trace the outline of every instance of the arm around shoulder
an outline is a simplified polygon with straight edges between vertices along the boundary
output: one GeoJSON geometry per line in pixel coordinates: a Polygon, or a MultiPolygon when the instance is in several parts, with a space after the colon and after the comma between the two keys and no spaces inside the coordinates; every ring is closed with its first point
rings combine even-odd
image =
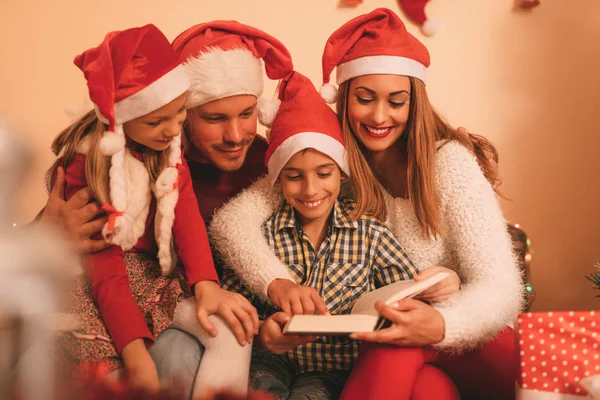
{"type": "Polygon", "coordinates": [[[218,210],[213,217],[209,230],[209,234],[217,250],[227,265],[234,269],[245,284],[256,293],[266,299],[269,284],[276,279],[292,279],[287,268],[272,251],[265,238],[262,231],[262,224],[274,213],[281,202],[282,197],[270,184],[266,178],[261,178],[218,210]]]}
{"type": "Polygon", "coordinates": [[[456,269],[463,285],[459,294],[435,307],[445,319],[445,338],[437,347],[455,350],[472,347],[490,340],[502,329],[515,319],[523,304],[523,293],[520,274],[504,218],[494,191],[482,172],[475,158],[468,150],[457,143],[451,142],[443,146],[438,152],[436,184],[440,198],[445,230],[443,236],[447,241],[456,260],[456,269]]]}

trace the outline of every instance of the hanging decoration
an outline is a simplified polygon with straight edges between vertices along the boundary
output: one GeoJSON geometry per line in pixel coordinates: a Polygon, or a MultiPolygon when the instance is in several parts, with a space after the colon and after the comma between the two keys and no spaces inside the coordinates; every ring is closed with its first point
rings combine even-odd
{"type": "MultiPolygon", "coordinates": [[[[425,13],[425,7],[429,0],[397,0],[400,7],[408,18],[413,22],[420,26],[422,33],[426,36],[433,36],[439,29],[439,22],[432,19],[428,19],[425,13]]],[[[364,0],[340,0],[343,7],[355,7],[361,4],[364,0]]]]}
{"type": "Polygon", "coordinates": [[[540,4],[540,0],[519,0],[520,2],[519,6],[523,9],[530,9],[535,7],[539,5],[540,4]]]}

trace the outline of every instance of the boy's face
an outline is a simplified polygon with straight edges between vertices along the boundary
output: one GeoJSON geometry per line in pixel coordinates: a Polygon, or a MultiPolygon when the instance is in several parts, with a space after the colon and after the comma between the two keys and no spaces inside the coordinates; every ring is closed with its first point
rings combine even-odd
{"type": "Polygon", "coordinates": [[[284,196],[288,203],[295,209],[302,224],[322,219],[327,219],[340,192],[341,174],[338,165],[328,156],[316,150],[308,148],[297,153],[286,163],[279,176],[279,181],[282,187],[284,196]]]}

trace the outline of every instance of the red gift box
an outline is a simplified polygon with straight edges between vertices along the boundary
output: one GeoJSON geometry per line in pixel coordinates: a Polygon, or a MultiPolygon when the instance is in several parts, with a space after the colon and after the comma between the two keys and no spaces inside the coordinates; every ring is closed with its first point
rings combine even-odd
{"type": "Polygon", "coordinates": [[[520,353],[520,367],[521,373],[518,379],[518,398],[523,400],[528,399],[575,399],[590,398],[588,392],[581,384],[581,380],[585,378],[584,385],[593,392],[588,383],[600,378],[600,312],[594,311],[572,312],[555,312],[525,313],[518,316],[518,334],[520,353]]]}

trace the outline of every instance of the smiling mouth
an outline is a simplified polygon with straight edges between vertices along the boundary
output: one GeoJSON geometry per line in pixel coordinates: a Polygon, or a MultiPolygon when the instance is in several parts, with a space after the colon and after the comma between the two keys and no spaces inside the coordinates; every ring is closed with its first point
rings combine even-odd
{"type": "Polygon", "coordinates": [[[298,201],[306,207],[310,209],[313,209],[319,207],[324,201],[327,197],[323,197],[325,198],[319,199],[320,200],[310,202],[299,200],[298,201]]]}
{"type": "Polygon", "coordinates": [[[363,129],[369,136],[377,138],[382,138],[388,135],[393,131],[394,127],[392,126],[385,127],[379,128],[374,127],[364,124],[360,124],[363,129]]]}

